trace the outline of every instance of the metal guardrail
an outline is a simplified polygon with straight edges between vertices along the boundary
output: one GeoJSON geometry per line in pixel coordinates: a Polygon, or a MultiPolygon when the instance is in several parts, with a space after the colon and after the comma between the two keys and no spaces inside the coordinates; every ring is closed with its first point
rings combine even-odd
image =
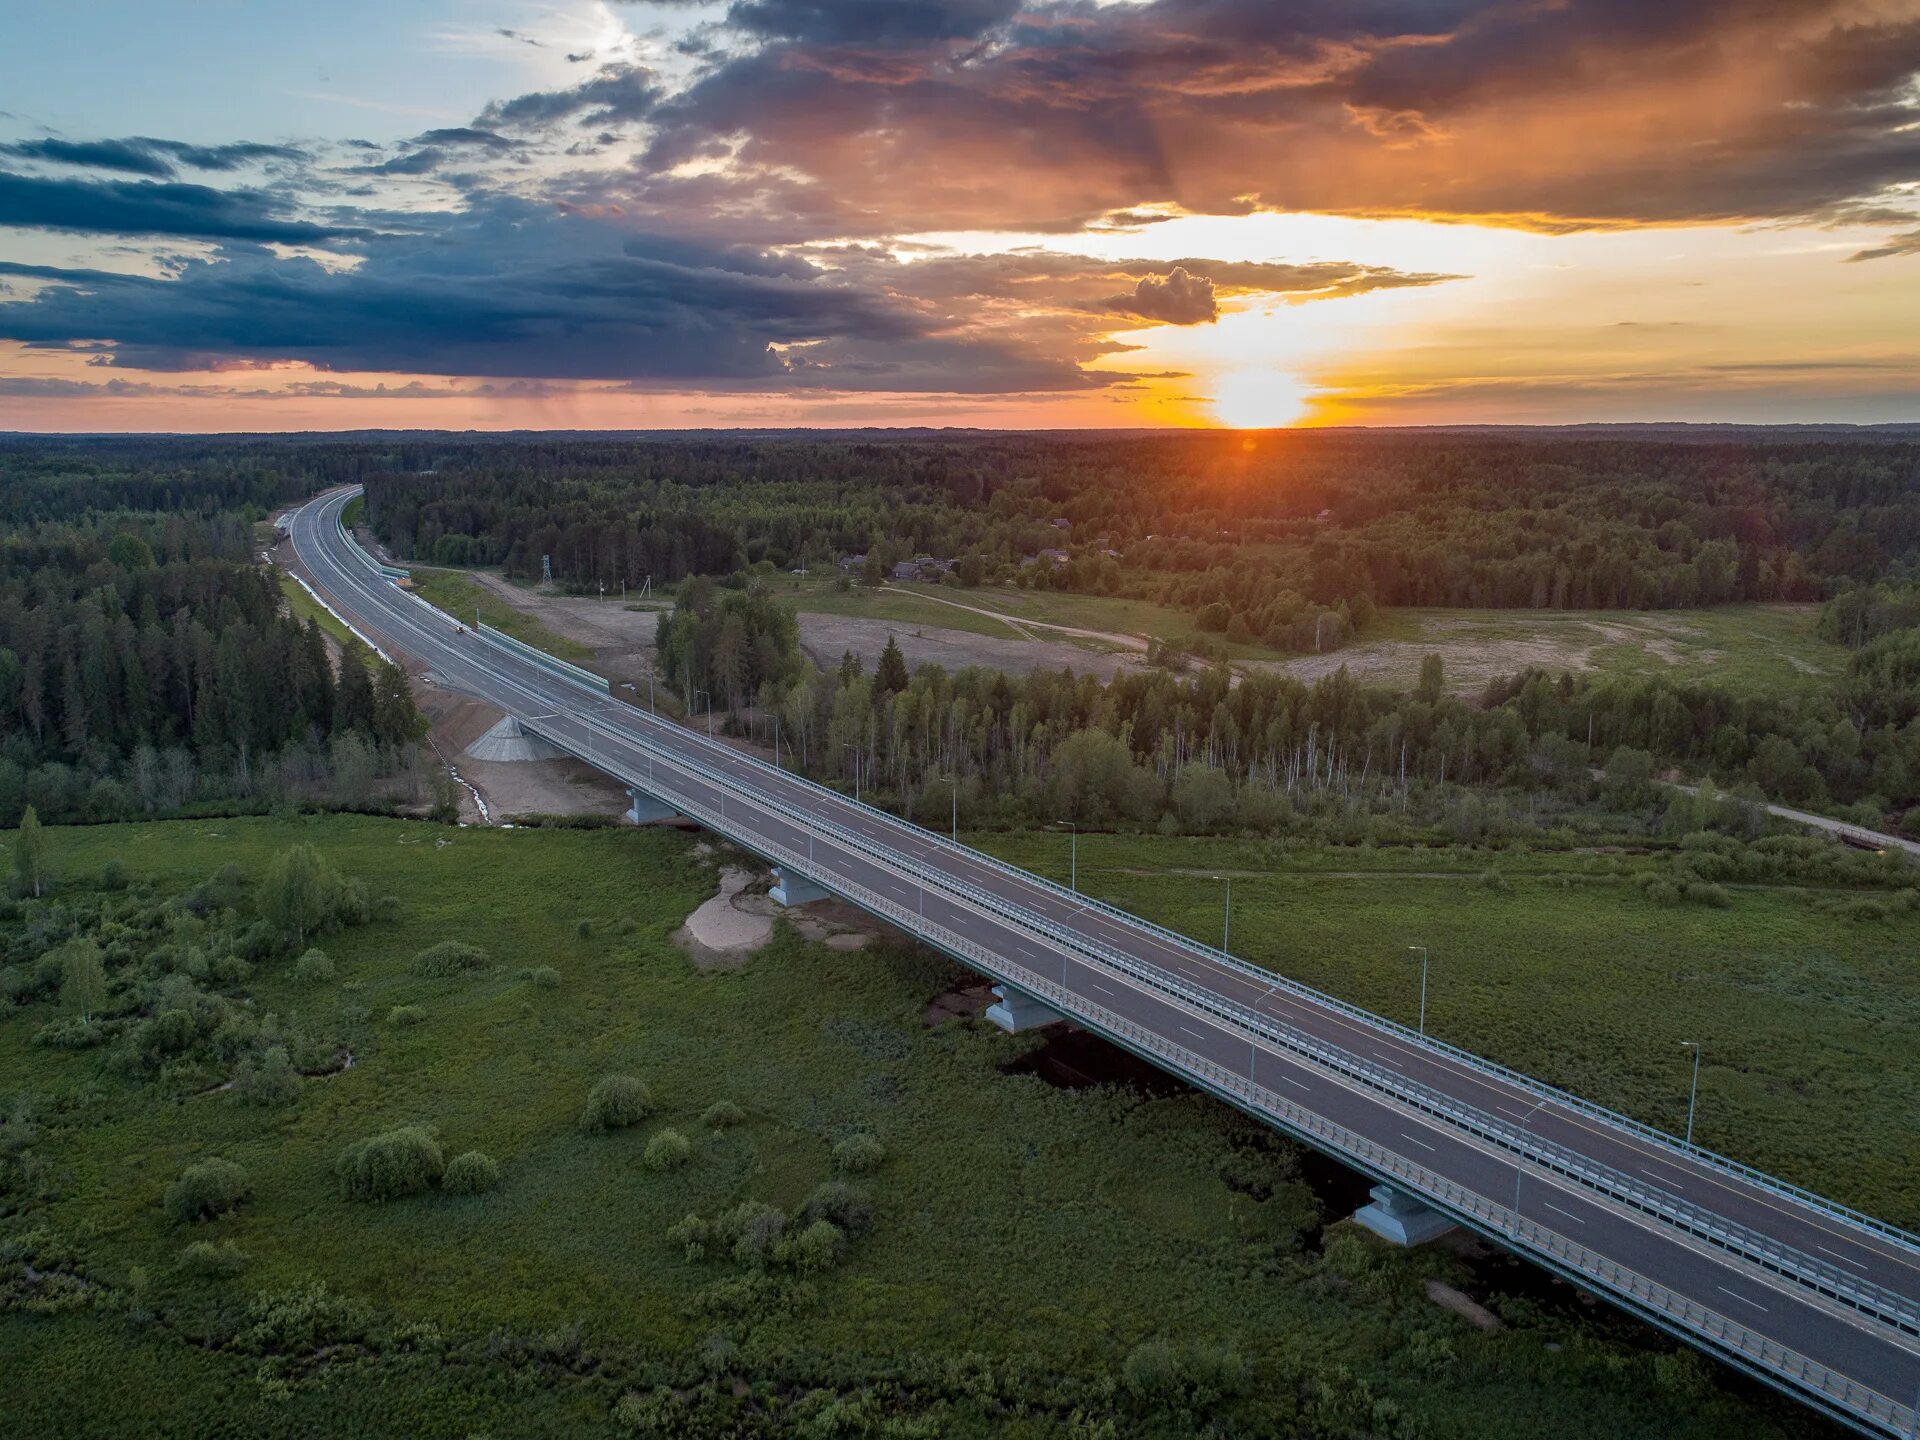
{"type": "Polygon", "coordinates": [[[696,744],[710,745],[732,761],[771,774],[856,808],[893,829],[911,834],[915,841],[1046,890],[1060,901],[1100,912],[1133,928],[1146,930],[1181,951],[1233,969],[1251,981],[1339,1013],[1389,1033],[1402,1042],[1432,1052],[1480,1074],[1637,1136],[1707,1168],[1715,1169],[1920,1255],[1920,1236],[1800,1186],[1670,1134],[1651,1125],[1401,1024],[1280,974],[1259,967],[1168,928],[966,846],[782,768],[675,727],[696,744]]]}
{"type": "MultiPolygon", "coordinates": [[[[1064,928],[1059,923],[999,897],[932,876],[934,889],[990,910],[1076,954],[1088,956],[1222,1020],[1527,1159],[1843,1303],[1920,1335],[1920,1307],[1901,1295],[1665,1191],[1642,1184],[1625,1174],[1393,1071],[1383,1069],[1267,1015],[1193,985],[1151,965],[1064,928]]],[[[612,731],[624,742],[696,770],[705,781],[771,810],[793,814],[783,803],[745,788],[735,776],[657,745],[645,736],[612,731]]],[[[915,862],[819,816],[799,816],[799,822],[886,863],[911,866],[915,862]]],[[[916,867],[916,879],[927,884],[928,874],[916,867]]],[[[728,757],[765,764],[727,750],[728,757]]],[[[579,719],[591,729],[596,722],[585,714],[579,719]]]]}
{"type": "MultiPolygon", "coordinates": [[[[1456,1183],[1090,1000],[793,849],[760,836],[741,836],[768,859],[831,888],[879,916],[919,934],[961,960],[1027,992],[1135,1050],[1152,1053],[1235,1104],[1380,1179],[1391,1182],[1600,1291],[1769,1382],[1813,1397],[1832,1414],[1906,1436],[1920,1423],[1920,1407],[1902,1405],[1586,1247],[1520,1212],[1456,1183]]],[[[729,817],[696,799],[675,795],[676,807],[724,834],[734,829],[729,817]]],[[[696,772],[698,764],[673,756],[671,767],[696,772]]],[[[623,776],[634,784],[658,784],[657,777],[623,776]]]]}
{"type": "MultiPolygon", "coordinates": [[[[1160,1053],[1207,1087],[1239,1104],[1249,1104],[1303,1138],[1334,1144],[1362,1171],[1393,1179],[1480,1228],[1533,1250],[1555,1269],[1588,1280],[1651,1319],[1706,1342],[1707,1347],[1776,1385],[1784,1378],[1838,1416],[1903,1433],[1911,1431],[1920,1415],[1704,1307],[1472,1192],[1257,1085],[1253,1081],[1102,1008],[850,879],[828,872],[781,843],[743,834],[742,840],[778,862],[840,890],[868,909],[926,934],[930,941],[1135,1047],[1160,1053]]],[[[737,778],[639,737],[620,733],[619,740],[688,774],[794,822],[835,831],[835,839],[922,879],[911,860],[814,816],[794,816],[783,803],[743,788],[737,778]]],[[[676,797],[676,805],[726,833],[734,828],[727,816],[698,801],[676,797]]],[[[955,898],[979,903],[965,886],[935,885],[955,898]]],[[[1164,990],[1174,987],[1173,977],[1135,975],[1164,990]]],[[[1038,916],[1020,922],[1053,933],[1055,925],[1038,916]]],[[[727,750],[728,759],[774,770],[763,763],[727,750]]],[[[842,798],[781,770],[783,779],[842,798]]],[[[1122,956],[1129,974],[1154,968],[1122,956]]],[[[862,806],[895,827],[900,821],[872,807],[862,806]]],[[[594,717],[580,713],[572,718],[592,731],[594,717]]],[[[1013,869],[968,851],[968,857],[1004,869],[1013,869]]],[[[1073,951],[1089,948],[1079,937],[1070,937],[1073,951]]],[[[1221,1003],[1202,994],[1204,1010],[1221,1003]]],[[[995,903],[992,909],[1017,912],[1018,908],[995,903]]],[[[1279,978],[1255,971],[1270,986],[1279,978]]],[[[1166,931],[1185,948],[1201,949],[1166,931]]],[[[907,826],[918,840],[927,834],[907,826]]]]}
{"type": "MultiPolygon", "coordinates": [[[[1439,1091],[1373,1065],[1261,1013],[1180,980],[1151,965],[1064,928],[1051,919],[967,886],[936,881],[935,889],[990,909],[1076,954],[1088,955],[1192,1006],[1479,1137],[1761,1265],[1839,1301],[1920,1334],[1920,1311],[1907,1299],[1666,1192],[1643,1185],[1618,1170],[1461,1103],[1439,1091]]],[[[695,769],[708,781],[775,812],[792,814],[786,804],[743,788],[735,777],[695,759],[668,752],[643,735],[622,735],[621,740],[695,769]]],[[[600,694],[608,693],[602,680],[487,626],[482,634],[536,664],[600,694]]],[[[805,816],[804,824],[830,831],[836,840],[890,864],[912,864],[910,860],[817,816],[805,816]]],[[[852,802],[923,844],[931,842],[1027,880],[1037,878],[911,827],[882,811],[852,802]]],[[[785,781],[826,794],[836,793],[728,749],[728,760],[779,774],[785,781]]],[[[1279,976],[1241,966],[1275,990],[1279,976]]],[[[1145,924],[1098,901],[1092,903],[1134,924],[1145,924]]],[[[1198,953],[1211,954],[1172,932],[1163,932],[1198,953]]],[[[1060,891],[1081,905],[1086,898],[1060,891]]],[[[580,718],[591,729],[591,715],[580,718]]]]}
{"type": "Polygon", "coordinates": [[[509,649],[528,661],[565,679],[603,695],[611,695],[610,682],[604,678],[554,656],[482,622],[476,621],[476,631],[484,638],[509,649]]]}
{"type": "MultiPolygon", "coordinates": [[[[1133,957],[1082,939],[1051,921],[987,893],[936,883],[928,888],[993,913],[1033,933],[1046,936],[1064,951],[1096,961],[1280,1049],[1287,1050],[1556,1173],[1856,1309],[1911,1333],[1920,1334],[1920,1309],[1906,1298],[1697,1205],[1641,1184],[1622,1172],[1458,1102],[1443,1093],[1366,1062],[1275,1019],[1219,997],[1133,957]]],[[[647,739],[610,731],[608,737],[698,776],[705,783],[778,815],[786,808],[698,760],[657,746],[647,739]]],[[[832,822],[811,816],[788,818],[884,864],[907,868],[912,862],[832,822]]],[[[596,725],[591,716],[578,716],[590,733],[596,725]]],[[[643,788],[654,783],[651,775],[632,781],[643,788]]],[[[927,886],[926,874],[915,870],[915,882],[927,886]]]]}

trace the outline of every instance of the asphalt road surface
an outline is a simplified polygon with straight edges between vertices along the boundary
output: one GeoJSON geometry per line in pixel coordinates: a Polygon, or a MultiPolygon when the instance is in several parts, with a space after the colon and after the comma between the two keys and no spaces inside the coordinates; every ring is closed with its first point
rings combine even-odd
{"type": "Polygon", "coordinates": [[[1401,1187],[1424,1198],[1471,1196],[1441,1208],[1728,1360],[1873,1433],[1910,1435],[1920,1383],[1920,1242],[1454,1051],[971,851],[585,687],[452,621],[384,578],[339,530],[338,515],[355,491],[341,488],[309,503],[289,519],[295,549],[319,593],[364,636],[427,667],[435,682],[494,703],[585,760],[694,816],[730,838],[825,885],[1189,1078],[1378,1175],[1414,1176],[1401,1187]],[[1363,1138],[1370,1151],[1343,1151],[1301,1124],[1288,1105],[1363,1138]]]}

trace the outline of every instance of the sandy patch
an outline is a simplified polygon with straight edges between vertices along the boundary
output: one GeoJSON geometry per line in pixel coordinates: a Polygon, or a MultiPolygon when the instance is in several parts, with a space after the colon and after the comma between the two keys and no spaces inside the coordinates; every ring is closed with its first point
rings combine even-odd
{"type": "Polygon", "coordinates": [[[971,666],[993,667],[1014,674],[1070,669],[1081,675],[1092,674],[1109,681],[1114,675],[1144,668],[1132,652],[1100,651],[1068,641],[980,635],[967,631],[874,618],[803,613],[798,616],[801,643],[816,664],[832,669],[848,649],[861,656],[870,669],[884,648],[890,634],[896,638],[910,670],[924,663],[937,664],[951,671],[971,666]]]}
{"type": "Polygon", "coordinates": [[[784,911],[787,921],[802,937],[837,951],[848,952],[862,949],[886,933],[900,934],[851,904],[831,897],[784,911]]]}
{"type": "Polygon", "coordinates": [[[699,968],[738,968],[750,954],[763,947],[771,937],[777,906],[764,891],[748,891],[755,877],[743,868],[728,866],[721,869],[717,893],[697,907],[674,937],[699,968]]]}
{"type": "Polygon", "coordinates": [[[1425,1285],[1425,1292],[1430,1301],[1460,1316],[1481,1330],[1491,1333],[1504,1328],[1501,1320],[1489,1310],[1464,1293],[1438,1280],[1428,1280],[1425,1285]]]}
{"type": "Polygon", "coordinates": [[[927,1005],[922,1022],[930,1029],[952,1019],[970,1017],[982,1014],[994,1002],[991,987],[988,983],[964,985],[936,997],[927,1005]]]}

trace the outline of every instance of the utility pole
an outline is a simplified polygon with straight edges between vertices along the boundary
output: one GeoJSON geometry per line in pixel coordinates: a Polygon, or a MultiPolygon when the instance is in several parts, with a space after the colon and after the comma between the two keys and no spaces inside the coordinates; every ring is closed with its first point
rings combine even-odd
{"type": "Polygon", "coordinates": [[[1692,1082],[1690,1092],[1685,1138],[1687,1144],[1691,1146],[1693,1139],[1702,1048],[1698,1042],[1686,1041],[1681,1043],[1681,1048],[1693,1051],[1692,1082]]]}
{"type": "Polygon", "coordinates": [[[1430,955],[1428,947],[1423,945],[1410,945],[1406,948],[1410,951],[1419,951],[1422,955],[1422,965],[1419,1016],[1419,1033],[1424,1037],[1427,1002],[1427,986],[1430,955]]]}

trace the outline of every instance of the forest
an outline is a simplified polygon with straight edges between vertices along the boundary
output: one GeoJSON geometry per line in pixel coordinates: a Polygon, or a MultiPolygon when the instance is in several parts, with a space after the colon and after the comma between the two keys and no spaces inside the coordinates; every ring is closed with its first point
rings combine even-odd
{"type": "Polygon", "coordinates": [[[1196,612],[1207,629],[1280,651],[1322,651],[1363,630],[1380,605],[1608,609],[1680,608],[1739,600],[1822,600],[1842,583],[1900,574],[1920,539],[1920,446],[1895,440],[1694,442],[1525,436],[1307,432],[1287,435],[1013,436],[875,438],[717,437],[538,444],[521,441],[453,441],[396,448],[391,469],[366,473],[369,515],[377,534],[400,554],[433,563],[502,565],[510,575],[538,579],[544,556],[563,587],[670,585],[690,575],[828,567],[844,556],[863,556],[869,581],[916,555],[952,562],[948,583],[997,581],[1157,600],[1196,612]]]}
{"type": "Polygon", "coordinates": [[[304,495],[307,480],[265,472],[115,470],[103,464],[14,466],[10,458],[0,488],[0,629],[0,826],[13,826],[30,805],[45,822],[121,820],[211,806],[256,808],[299,799],[370,804],[380,778],[417,770],[418,717],[403,673],[362,653],[337,666],[319,627],[290,617],[272,576],[256,563],[253,528],[272,503],[304,495]]]}

